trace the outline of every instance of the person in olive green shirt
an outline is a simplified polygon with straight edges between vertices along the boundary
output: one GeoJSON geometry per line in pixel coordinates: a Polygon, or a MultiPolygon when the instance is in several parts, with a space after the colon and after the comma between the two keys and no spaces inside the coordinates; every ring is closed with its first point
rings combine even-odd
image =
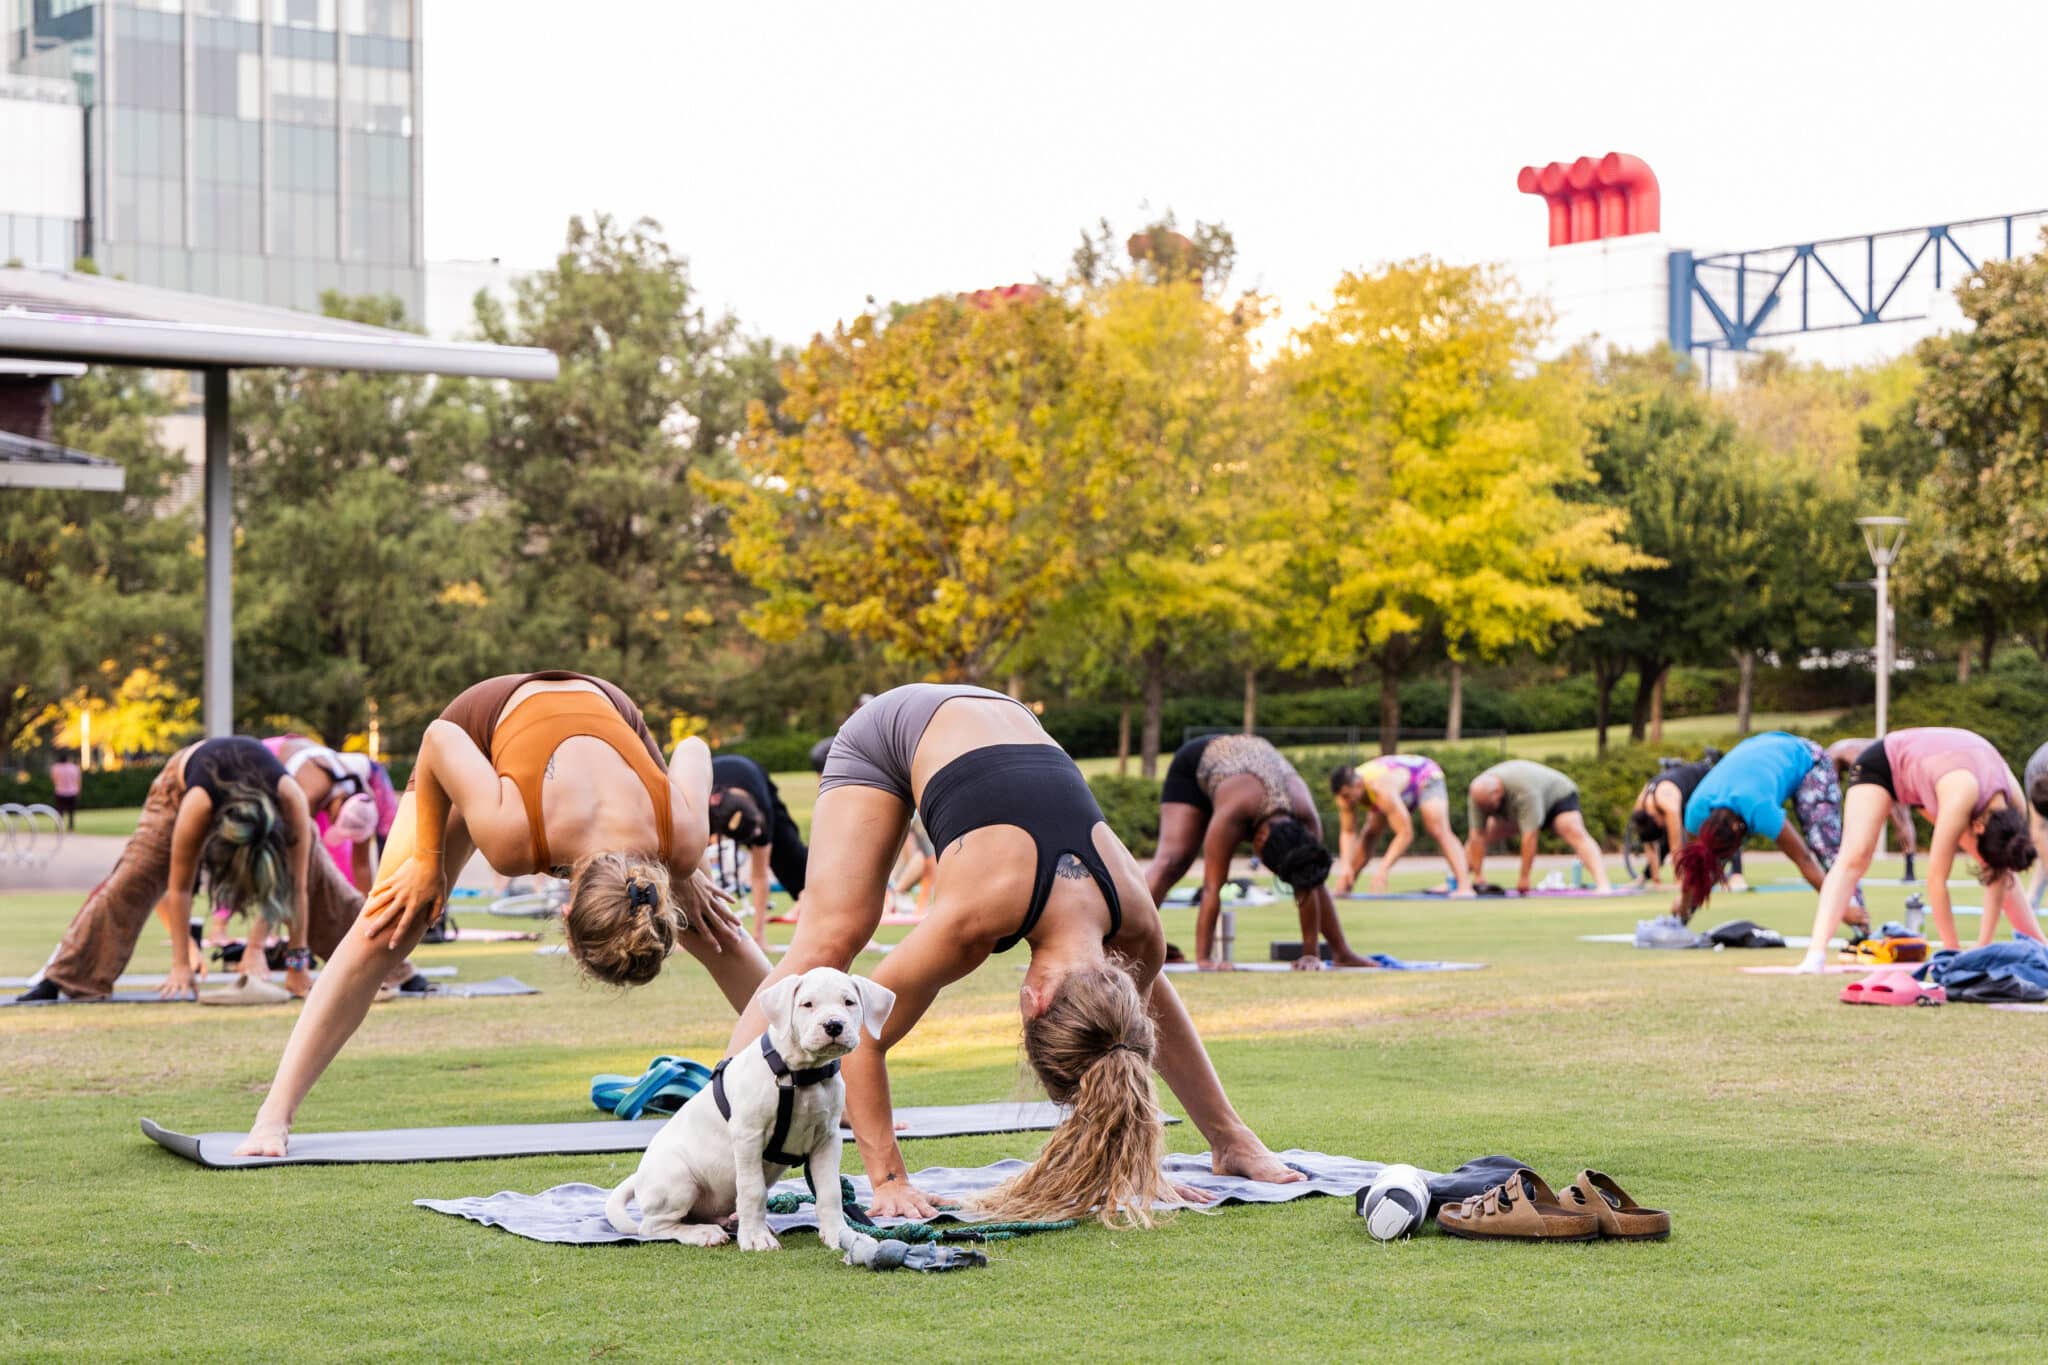
{"type": "Polygon", "coordinates": [[[1527,760],[1511,760],[1491,767],[1471,782],[1468,791],[1468,862],[1476,883],[1489,845],[1519,837],[1520,863],[1517,888],[1522,894],[1531,891],[1531,871],[1541,833],[1548,829],[1566,843],[1595,878],[1600,893],[1613,890],[1599,848],[1587,830],[1580,808],[1579,788],[1565,773],[1527,760]]]}

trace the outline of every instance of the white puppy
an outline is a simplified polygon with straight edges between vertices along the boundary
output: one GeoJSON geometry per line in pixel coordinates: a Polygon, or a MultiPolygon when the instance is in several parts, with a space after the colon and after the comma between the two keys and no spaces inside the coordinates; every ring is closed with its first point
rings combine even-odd
{"type": "Polygon", "coordinates": [[[703,1087],[654,1137],[635,1172],[613,1191],[605,1207],[608,1220],[617,1231],[715,1247],[728,1239],[721,1222],[737,1212],[739,1245],[745,1250],[774,1250],[780,1245],[767,1226],[766,1190],[790,1165],[808,1158],[822,1242],[837,1251],[844,1226],[839,1181],[844,1090],[836,1060],[855,1047],[863,1030],[876,1038],[895,1002],[895,994],[867,979],[824,967],[777,981],[757,997],[768,1026],[762,1040],[742,1048],[722,1066],[714,1084],[703,1087]],[[778,1076],[762,1043],[770,1045],[788,1074],[778,1076]],[[638,1198],[642,1220],[636,1224],[627,1211],[628,1200],[638,1198]],[[789,1115],[776,1145],[779,1114],[789,1115]],[[720,1089],[731,1114],[721,1112],[720,1089]]]}

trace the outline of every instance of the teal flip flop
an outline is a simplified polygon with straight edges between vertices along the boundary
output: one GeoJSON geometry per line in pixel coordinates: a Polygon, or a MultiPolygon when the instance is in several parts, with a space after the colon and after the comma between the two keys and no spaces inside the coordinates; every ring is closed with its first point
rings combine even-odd
{"type": "Polygon", "coordinates": [[[592,1078],[590,1094],[594,1107],[629,1121],[648,1115],[667,1115],[677,1111],[710,1080],[711,1070],[686,1057],[663,1055],[653,1059],[638,1077],[601,1073],[592,1078]]]}

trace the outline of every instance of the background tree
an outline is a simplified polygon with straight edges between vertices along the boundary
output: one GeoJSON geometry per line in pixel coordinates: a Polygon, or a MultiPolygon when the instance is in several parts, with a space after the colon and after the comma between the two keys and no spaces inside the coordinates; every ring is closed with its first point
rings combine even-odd
{"type": "Polygon", "coordinates": [[[1618,536],[1624,518],[1612,508],[1565,496],[1594,479],[1585,455],[1584,368],[1576,362],[1537,366],[1532,356],[1544,319],[1511,296],[1495,271],[1419,260],[1343,277],[1328,308],[1296,336],[1286,366],[1305,490],[1325,512],[1304,535],[1294,662],[1373,668],[1380,678],[1380,747],[1391,752],[1400,732],[1399,684],[1435,631],[1455,653],[1491,657],[1593,624],[1607,590],[1598,579],[1636,562],[1618,536]]]}
{"type": "Polygon", "coordinates": [[[9,489],[0,499],[0,718],[0,747],[14,748],[28,726],[65,698],[79,696],[106,701],[135,669],[148,670],[186,694],[196,694],[200,603],[196,513],[190,505],[172,505],[185,462],[158,441],[154,422],[170,410],[167,400],[140,372],[108,367],[64,381],[62,400],[53,411],[53,436],[58,443],[117,460],[127,475],[122,494],[9,489]]]}
{"type": "Polygon", "coordinates": [[[1264,451],[1273,431],[1272,396],[1254,366],[1251,337],[1263,318],[1256,297],[1223,300],[1234,245],[1221,227],[1198,224],[1193,238],[1179,234],[1170,215],[1128,238],[1129,266],[1116,269],[1107,223],[1075,253],[1074,274],[1105,441],[1101,454],[1114,480],[1086,556],[1101,568],[1038,615],[1029,654],[1086,691],[1105,690],[1128,705],[1134,692],[1143,704],[1139,748],[1142,775],[1156,775],[1167,685],[1186,668],[1230,649],[1251,670],[1258,661],[1251,651],[1273,612],[1259,589],[1286,559],[1284,539],[1270,512],[1270,486],[1260,477],[1264,451]]]}
{"type": "Polygon", "coordinates": [[[743,476],[704,482],[732,511],[731,561],[765,596],[745,619],[766,640],[788,642],[814,626],[876,644],[892,664],[964,682],[999,678],[1035,616],[1093,572],[1092,549],[1116,489],[1117,466],[1102,457],[1105,436],[1083,331],[1073,307],[1045,290],[1027,289],[1005,296],[933,299],[886,316],[874,309],[812,342],[783,374],[788,393],[777,414],[758,404],[741,453],[743,476]]]}
{"type": "MultiPolygon", "coordinates": [[[[238,376],[236,397],[237,607],[238,711],[245,730],[302,724],[337,746],[375,718],[403,746],[469,682],[515,665],[503,572],[510,527],[474,477],[470,454],[482,446],[484,430],[474,388],[422,376],[325,371],[251,370],[238,376]]],[[[397,300],[328,297],[328,313],[379,326],[406,326],[397,300]]]]}
{"type": "Polygon", "coordinates": [[[1598,747],[1605,750],[1613,688],[1630,667],[1636,671],[1637,686],[1630,722],[1631,739],[1641,742],[1648,732],[1656,695],[1669,668],[1689,648],[1689,614],[1698,604],[1692,585],[1703,576],[1698,531],[1718,516],[1726,489],[1721,473],[1732,463],[1736,434],[1732,420],[1717,408],[1677,358],[1662,347],[1650,353],[1611,352],[1600,365],[1601,387],[1590,411],[1591,459],[1598,476],[1597,500],[1625,514],[1628,539],[1645,560],[1606,581],[1623,596],[1628,611],[1614,613],[1573,641],[1572,650],[1595,674],[1598,747]]]}
{"type": "Polygon", "coordinates": [[[724,515],[691,481],[691,472],[729,473],[732,445],[748,403],[772,385],[775,353],[767,343],[745,339],[731,315],[709,316],[697,301],[685,262],[646,219],[627,226],[603,216],[572,220],[557,263],[520,283],[509,315],[493,307],[480,310],[480,329],[488,341],[546,347],[562,361],[559,381],[490,391],[488,434],[481,447],[485,470],[515,528],[509,591],[526,657],[606,675],[643,703],[660,729],[678,709],[710,710],[723,681],[744,677],[743,667],[726,655],[734,637],[715,626],[738,615],[743,593],[723,558],[724,515]]]}
{"type": "Polygon", "coordinates": [[[1909,463],[1917,452],[1927,463],[1914,503],[1913,554],[1904,562],[1908,590],[1926,592],[1935,616],[1942,624],[1975,624],[1984,668],[1990,668],[2000,637],[2020,631],[2048,650],[2041,628],[2048,619],[2048,436],[2048,368],[2041,362],[2048,345],[2048,253],[1988,264],[1956,289],[1970,329],[1927,339],[1917,353],[1926,375],[1915,404],[1914,423],[1928,443],[1899,457],[1909,463]]]}

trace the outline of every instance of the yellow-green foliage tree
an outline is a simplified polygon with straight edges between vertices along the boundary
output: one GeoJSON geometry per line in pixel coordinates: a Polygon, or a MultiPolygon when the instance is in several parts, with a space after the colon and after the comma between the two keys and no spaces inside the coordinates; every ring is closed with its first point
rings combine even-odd
{"type": "Polygon", "coordinates": [[[731,510],[730,562],[765,595],[745,619],[765,640],[790,640],[814,625],[876,643],[907,672],[969,682],[997,678],[1033,619],[1090,573],[1103,512],[1114,494],[1113,468],[1102,458],[1101,410],[1078,316],[1068,303],[1041,289],[938,298],[886,315],[873,310],[813,341],[783,373],[787,392],[774,415],[758,404],[739,452],[740,476],[701,482],[731,510]]]}
{"type": "Polygon", "coordinates": [[[1495,657],[1594,623],[1612,596],[1600,577],[1628,567],[1637,555],[1619,539],[1624,515],[1571,495],[1595,479],[1587,457],[1585,365],[1576,358],[1539,366],[1533,356],[1545,319],[1512,296],[1493,269],[1440,264],[1425,258],[1343,277],[1323,312],[1296,335],[1284,365],[1293,408],[1298,476],[1289,481],[1317,515],[1301,518],[1292,662],[1323,666],[1373,668],[1380,678],[1380,746],[1390,752],[1399,739],[1399,682],[1428,646],[1439,638],[1453,658],[1495,657]]]}
{"type": "Polygon", "coordinates": [[[1112,477],[1110,500],[1093,541],[1100,568],[1038,619],[1030,655],[1063,680],[1089,690],[1143,700],[1139,750],[1143,775],[1155,775],[1168,682],[1185,667],[1225,650],[1253,665],[1256,641],[1273,616],[1261,586],[1283,565],[1287,550],[1266,513],[1258,467],[1272,434],[1272,398],[1254,364],[1251,338],[1261,318],[1256,298],[1227,303],[1217,296],[1227,275],[1229,239],[1220,229],[1199,224],[1192,240],[1176,232],[1170,220],[1131,237],[1132,269],[1107,271],[1108,242],[1086,241],[1075,263],[1104,440],[1101,457],[1112,477]]]}

